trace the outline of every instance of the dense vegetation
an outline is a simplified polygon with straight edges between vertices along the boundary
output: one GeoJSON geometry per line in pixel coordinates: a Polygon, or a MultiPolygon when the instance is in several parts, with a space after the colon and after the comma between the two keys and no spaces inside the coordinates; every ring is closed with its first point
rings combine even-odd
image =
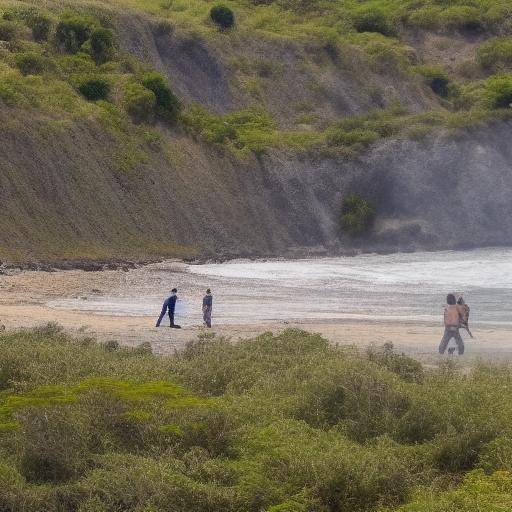
{"type": "Polygon", "coordinates": [[[323,511],[480,512],[507,510],[512,494],[512,400],[509,391],[512,373],[508,367],[479,366],[462,374],[448,362],[427,372],[418,363],[387,346],[361,353],[354,349],[333,347],[319,336],[291,329],[276,337],[269,334],[236,345],[205,336],[174,357],[155,357],[145,344],[135,349],[120,348],[114,343],[100,345],[87,338],[71,340],[54,325],[35,330],[0,335],[0,511],[70,511],[257,511],[288,512],[323,511]]]}
{"type": "Polygon", "coordinates": [[[512,16],[507,2],[459,0],[447,7],[437,2],[411,2],[404,0],[357,2],[290,0],[240,0],[212,6],[204,0],[182,1],[122,0],[127,4],[160,17],[162,31],[172,30],[170,23],[187,28],[205,38],[253,37],[281,37],[314,45],[342,62],[357,61],[350,72],[356,75],[358,67],[379,75],[398,74],[404,82],[423,82],[439,99],[437,108],[423,113],[412,112],[395,98],[387,98],[378,90],[372,92],[384,106],[368,113],[328,122],[306,112],[296,118],[296,126],[281,126],[261,104],[261,82],[269,82],[279,65],[270,61],[244,64],[247,86],[255,89],[252,104],[246,109],[219,117],[198,105],[189,106],[181,116],[181,104],[162,76],[143,76],[154,72],[118,48],[111,11],[99,14],[84,2],[77,11],[62,10],[57,2],[51,10],[39,9],[20,2],[0,2],[0,41],[5,41],[0,50],[0,100],[9,106],[58,109],[90,116],[92,111],[112,128],[127,122],[153,124],[158,121],[182,124],[186,130],[212,143],[224,144],[238,154],[249,151],[260,152],[272,147],[289,148],[327,153],[354,153],[383,138],[403,136],[417,138],[443,128],[459,128],[509,115],[512,53],[510,41],[512,33],[512,16]],[[410,32],[419,30],[448,34],[476,34],[482,41],[472,59],[461,61],[459,67],[449,69],[425,56],[422,60],[406,41],[410,32]],[[101,101],[95,108],[78,102],[74,94],[82,94],[86,100],[101,101]]]}

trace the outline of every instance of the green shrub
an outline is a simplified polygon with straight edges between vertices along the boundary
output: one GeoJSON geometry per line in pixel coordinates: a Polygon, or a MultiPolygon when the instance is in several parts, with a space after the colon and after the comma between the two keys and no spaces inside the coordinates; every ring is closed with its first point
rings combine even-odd
{"type": "Polygon", "coordinates": [[[480,46],[477,51],[477,61],[485,69],[496,71],[503,70],[512,66],[512,38],[494,38],[487,41],[480,46]]]}
{"type": "Polygon", "coordinates": [[[419,66],[414,69],[414,71],[422,76],[425,82],[432,90],[436,94],[444,98],[450,95],[450,79],[447,73],[439,66],[419,66]]]}
{"type": "Polygon", "coordinates": [[[20,31],[19,25],[13,21],[0,19],[0,41],[12,41],[16,39],[19,35],[20,31]]]}
{"type": "Polygon", "coordinates": [[[94,77],[85,79],[78,85],[78,89],[81,94],[87,99],[91,101],[104,100],[108,97],[110,90],[110,86],[109,82],[105,79],[101,77],[94,77]]]}
{"type": "Polygon", "coordinates": [[[151,72],[144,75],[141,80],[142,85],[147,89],[153,92],[156,99],[156,114],[162,119],[172,123],[176,122],[181,108],[179,100],[172,92],[166,80],[162,74],[157,72],[151,72]]]}
{"type": "Polygon", "coordinates": [[[35,41],[40,42],[47,41],[49,37],[52,27],[52,20],[48,17],[43,14],[38,13],[30,15],[27,19],[27,25],[31,28],[33,37],[35,41]]]}
{"type": "Polygon", "coordinates": [[[57,40],[67,52],[73,53],[77,53],[85,42],[90,38],[95,22],[90,17],[81,16],[71,13],[67,13],[61,17],[56,29],[56,36],[57,40]]]}
{"type": "Polygon", "coordinates": [[[381,347],[370,347],[367,352],[368,358],[371,361],[385,368],[399,376],[402,379],[408,382],[422,382],[424,375],[422,364],[402,353],[400,354],[396,353],[392,343],[386,343],[381,347]]]}
{"type": "Polygon", "coordinates": [[[481,451],[484,445],[492,439],[493,433],[485,428],[478,428],[465,431],[444,435],[439,441],[434,456],[434,460],[440,470],[454,473],[471,470],[476,466],[481,451]]]}
{"type": "Polygon", "coordinates": [[[186,126],[191,132],[200,136],[207,140],[208,142],[220,144],[230,141],[234,141],[239,137],[235,127],[231,124],[227,122],[225,118],[211,114],[199,105],[193,105],[184,116],[184,121],[186,126]]]}
{"type": "Polygon", "coordinates": [[[479,457],[478,466],[484,470],[488,474],[501,470],[512,471],[512,438],[506,435],[502,435],[488,443],[481,449],[479,457]]]}
{"type": "Polygon", "coordinates": [[[394,512],[499,512],[509,510],[512,499],[512,473],[505,471],[499,471],[487,477],[481,470],[476,470],[465,475],[461,486],[437,493],[428,488],[422,489],[416,494],[415,498],[411,503],[397,508],[394,512]]]}
{"type": "Polygon", "coordinates": [[[124,93],[124,104],[127,111],[133,118],[136,122],[151,121],[155,115],[156,101],[156,96],[152,91],[137,83],[131,83],[126,86],[124,93]]]}
{"type": "Polygon", "coordinates": [[[157,459],[141,455],[119,454],[108,454],[101,458],[96,469],[90,472],[80,485],[89,501],[94,503],[94,511],[112,511],[155,512],[178,511],[202,512],[217,511],[234,512],[245,509],[239,501],[240,497],[226,486],[218,485],[215,481],[211,482],[192,478],[185,473],[183,464],[169,457],[157,459]]]}
{"type": "Polygon", "coordinates": [[[408,443],[412,444],[423,443],[431,441],[444,430],[445,424],[441,411],[437,410],[435,404],[431,403],[427,397],[423,399],[417,399],[412,402],[407,412],[396,422],[395,426],[394,439],[401,443],[408,443]]]}
{"type": "MultiPolygon", "coordinates": [[[[512,498],[511,464],[512,370],[509,365],[479,364],[462,372],[452,365],[431,366],[424,372],[408,357],[395,353],[390,345],[363,353],[354,347],[336,347],[320,336],[291,328],[277,335],[269,333],[239,343],[203,336],[176,355],[156,356],[147,351],[120,347],[110,350],[90,340],[69,338],[55,323],[34,330],[0,334],[0,466],[0,510],[32,512],[159,512],[264,511],[285,512],[325,511],[348,512],[508,512],[512,498]],[[179,382],[214,398],[203,398],[174,383],[179,382]],[[475,466],[493,474],[486,476],[482,470],[465,473],[475,466]]],[[[244,126],[261,122],[263,116],[250,112],[229,121],[244,126]]],[[[374,112],[365,117],[365,124],[379,118],[374,112]]],[[[345,121],[348,131],[358,124],[353,119],[345,121]]]]}
{"type": "Polygon", "coordinates": [[[373,32],[382,34],[386,36],[390,36],[395,34],[395,29],[388,17],[383,11],[373,6],[371,7],[364,7],[359,9],[355,12],[353,21],[355,29],[359,32],[373,32]]]}
{"type": "Polygon", "coordinates": [[[490,107],[495,109],[510,108],[512,104],[512,76],[506,75],[501,76],[490,77],[486,82],[484,90],[485,96],[490,107]]]}
{"type": "Polygon", "coordinates": [[[234,27],[235,19],[233,11],[228,7],[222,5],[218,5],[213,7],[210,11],[210,17],[212,21],[216,24],[222,29],[228,29],[234,27]]]}
{"type": "Polygon", "coordinates": [[[441,14],[441,19],[444,26],[451,30],[474,31],[479,31],[484,29],[484,23],[482,19],[481,11],[471,6],[459,5],[457,6],[449,7],[443,10],[441,14]]]}
{"type": "Polygon", "coordinates": [[[376,40],[369,43],[365,48],[367,54],[370,66],[376,71],[383,74],[394,75],[402,73],[411,63],[415,62],[415,55],[414,51],[391,40],[376,40]]]}
{"type": "Polygon", "coordinates": [[[357,236],[365,234],[369,231],[373,224],[375,216],[375,211],[370,202],[359,196],[355,195],[347,196],[343,201],[340,222],[342,230],[352,236],[357,236]]]}
{"type": "Polygon", "coordinates": [[[90,55],[81,52],[75,55],[67,55],[58,59],[57,63],[60,70],[68,78],[74,75],[87,75],[92,74],[96,71],[96,66],[90,55]]]}
{"type": "Polygon", "coordinates": [[[423,29],[432,30],[439,28],[442,22],[441,17],[443,11],[443,7],[428,5],[415,10],[414,10],[407,16],[407,24],[423,29]]]}
{"type": "Polygon", "coordinates": [[[327,131],[327,141],[330,146],[358,146],[365,147],[379,139],[379,134],[375,131],[362,128],[354,129],[348,131],[340,127],[341,128],[332,128],[327,131]]]}
{"type": "Polygon", "coordinates": [[[91,55],[97,64],[101,64],[106,62],[112,58],[114,50],[114,35],[112,30],[104,28],[98,28],[92,31],[90,38],[91,55]]]}
{"type": "Polygon", "coordinates": [[[0,506],[5,510],[19,510],[22,505],[17,497],[21,494],[24,483],[23,478],[16,469],[11,467],[2,461],[0,464],[0,506]]]}
{"type": "Polygon", "coordinates": [[[214,396],[230,393],[240,394],[250,389],[268,375],[276,375],[299,361],[303,362],[311,360],[314,356],[328,353],[328,344],[322,337],[299,330],[289,329],[277,336],[266,333],[243,345],[234,345],[223,339],[203,339],[189,343],[176,362],[175,370],[187,386],[197,392],[214,396]]]}
{"type": "Polygon", "coordinates": [[[87,419],[72,413],[64,407],[48,409],[43,407],[41,408],[32,408],[22,413],[19,417],[23,431],[23,451],[20,464],[22,474],[28,481],[36,483],[51,482],[63,482],[77,477],[86,469],[89,452],[89,433],[83,424],[87,419]]]}
{"type": "Polygon", "coordinates": [[[304,420],[314,427],[322,428],[339,427],[353,439],[360,442],[390,432],[397,420],[407,409],[408,405],[404,395],[399,391],[389,373],[371,365],[351,361],[339,362],[331,366],[323,364],[321,372],[310,372],[307,381],[298,391],[297,418],[304,420]]]}
{"type": "Polygon", "coordinates": [[[34,75],[43,73],[47,68],[47,61],[44,57],[37,53],[33,52],[24,52],[16,55],[16,65],[17,67],[23,75],[34,75]]]}

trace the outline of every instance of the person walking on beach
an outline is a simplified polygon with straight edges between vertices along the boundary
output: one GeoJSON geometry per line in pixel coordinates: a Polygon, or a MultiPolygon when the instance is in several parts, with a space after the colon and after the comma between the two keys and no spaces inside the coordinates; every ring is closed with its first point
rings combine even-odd
{"type": "Polygon", "coordinates": [[[161,312],[156,324],[156,327],[159,327],[167,311],[169,316],[170,322],[170,328],[181,328],[181,326],[175,324],[175,310],[177,299],[177,289],[173,288],[170,296],[164,301],[161,312]]]}
{"type": "Polygon", "coordinates": [[[454,339],[457,345],[459,355],[464,354],[464,344],[459,332],[459,330],[461,323],[461,316],[460,309],[457,307],[455,295],[451,293],[447,295],[447,304],[444,311],[444,321],[445,331],[439,347],[439,353],[443,355],[452,337],[454,339]]]}
{"type": "Polygon", "coordinates": [[[203,297],[202,308],[204,325],[209,328],[211,328],[211,321],[213,302],[213,298],[209,287],[206,291],[206,295],[203,297]]]}

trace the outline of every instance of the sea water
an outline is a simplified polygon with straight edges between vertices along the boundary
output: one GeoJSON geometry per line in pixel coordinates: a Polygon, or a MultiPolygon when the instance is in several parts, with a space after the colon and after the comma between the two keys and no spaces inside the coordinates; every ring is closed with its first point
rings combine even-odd
{"type": "Polygon", "coordinates": [[[184,266],[180,273],[170,270],[165,264],[152,268],[151,272],[143,273],[146,283],[131,290],[113,290],[108,296],[54,301],[51,306],[91,311],[95,313],[118,315],[157,315],[162,302],[173,283],[179,283],[180,293],[177,314],[183,326],[200,322],[200,302],[206,287],[211,287],[214,295],[214,317],[217,324],[248,324],[278,321],[305,321],[376,320],[440,322],[447,292],[462,293],[471,308],[471,322],[475,324],[512,327],[512,249],[490,248],[467,251],[424,252],[290,260],[248,261],[234,261],[222,263],[184,266]]]}

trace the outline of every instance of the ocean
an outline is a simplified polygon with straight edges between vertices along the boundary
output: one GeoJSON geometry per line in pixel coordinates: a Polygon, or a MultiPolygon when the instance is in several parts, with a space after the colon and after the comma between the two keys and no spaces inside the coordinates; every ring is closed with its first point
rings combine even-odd
{"type": "Polygon", "coordinates": [[[200,301],[206,287],[211,287],[214,295],[214,317],[217,324],[250,324],[277,321],[323,321],[360,320],[441,322],[447,292],[462,293],[471,308],[471,324],[490,326],[512,326],[512,249],[488,248],[468,251],[420,252],[383,255],[369,254],[356,256],[289,260],[242,261],[197,265],[181,265],[177,271],[174,264],[163,263],[148,267],[130,284],[118,290],[113,289],[109,296],[68,299],[51,302],[51,306],[89,311],[93,313],[119,315],[157,315],[163,300],[173,286],[180,287],[178,313],[183,326],[200,322],[200,301]]]}

